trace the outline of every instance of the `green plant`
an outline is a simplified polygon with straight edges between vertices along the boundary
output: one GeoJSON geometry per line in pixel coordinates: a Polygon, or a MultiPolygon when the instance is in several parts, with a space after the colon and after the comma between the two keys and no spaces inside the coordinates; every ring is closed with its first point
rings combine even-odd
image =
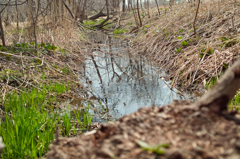
{"type": "Polygon", "coordinates": [[[200,54],[199,55],[200,59],[201,58],[205,55],[203,54],[206,53],[206,56],[210,56],[214,51],[211,47],[207,49],[205,48],[202,49],[200,54]]]}
{"type": "Polygon", "coordinates": [[[6,147],[1,157],[6,158],[37,158],[43,156],[46,152],[50,143],[54,139],[55,125],[55,121],[57,114],[53,112],[48,112],[44,110],[45,104],[46,92],[35,89],[29,92],[24,92],[20,94],[15,93],[7,94],[6,99],[3,104],[4,104],[6,113],[5,117],[5,121],[1,120],[0,131],[0,136],[2,136],[6,147]]]}
{"type": "Polygon", "coordinates": [[[123,34],[126,30],[119,28],[115,30],[114,29],[113,34],[123,34]]]}
{"type": "Polygon", "coordinates": [[[104,19],[100,19],[99,22],[100,23],[104,22],[106,20],[104,19]]]}
{"type": "Polygon", "coordinates": [[[223,68],[226,69],[228,68],[228,64],[224,63],[223,64],[223,68]]]}
{"type": "Polygon", "coordinates": [[[91,126],[92,116],[89,111],[89,102],[86,109],[85,108],[84,121],[84,127],[86,128],[90,126],[91,126]]]}
{"type": "Polygon", "coordinates": [[[185,40],[181,42],[181,45],[185,47],[189,44],[187,40],[185,40]]]}
{"type": "Polygon", "coordinates": [[[165,153],[164,149],[169,147],[169,144],[161,144],[154,146],[152,146],[142,141],[138,140],[137,142],[138,144],[143,150],[153,152],[159,155],[163,155],[165,153]]]}
{"type": "Polygon", "coordinates": [[[65,136],[69,136],[72,126],[71,123],[71,117],[70,110],[66,111],[68,112],[65,112],[62,118],[64,129],[64,134],[65,136]]]}
{"type": "Polygon", "coordinates": [[[182,33],[185,31],[182,29],[180,30],[178,31],[182,33]]]}
{"type": "Polygon", "coordinates": [[[178,36],[177,39],[182,40],[183,37],[182,36],[178,36]]]}
{"type": "Polygon", "coordinates": [[[212,87],[213,87],[213,85],[217,82],[217,78],[211,78],[209,83],[206,83],[205,87],[207,91],[208,90],[212,87]]]}
{"type": "Polygon", "coordinates": [[[145,32],[143,33],[147,33],[148,31],[149,25],[144,25],[141,29],[143,31],[145,32]]]}
{"type": "MultiPolygon", "coordinates": [[[[230,101],[229,105],[233,106],[234,105],[239,105],[240,103],[240,92],[238,91],[234,98],[230,101]]],[[[206,90],[208,90],[213,87],[213,85],[217,82],[217,78],[213,77],[215,78],[211,78],[208,84],[207,82],[205,86],[206,90]]]]}
{"type": "Polygon", "coordinates": [[[220,39],[223,43],[223,45],[225,45],[227,47],[231,47],[239,42],[235,39],[235,40],[230,39],[232,38],[225,37],[221,37],[220,39]]]}
{"type": "Polygon", "coordinates": [[[180,53],[182,48],[175,48],[175,51],[178,53],[180,53]]]}
{"type": "Polygon", "coordinates": [[[82,123],[80,119],[81,118],[80,113],[80,109],[79,111],[77,110],[75,111],[74,109],[74,113],[78,123],[81,128],[83,124],[82,123]]]}
{"type": "Polygon", "coordinates": [[[95,20],[94,22],[93,20],[87,21],[85,20],[83,23],[83,25],[87,26],[94,25],[98,22],[95,20]]]}
{"type": "Polygon", "coordinates": [[[169,35],[169,33],[166,33],[164,35],[167,39],[169,35]]]}
{"type": "Polygon", "coordinates": [[[240,93],[238,91],[237,93],[233,100],[232,99],[233,105],[239,105],[240,101],[239,103],[240,93]]]}

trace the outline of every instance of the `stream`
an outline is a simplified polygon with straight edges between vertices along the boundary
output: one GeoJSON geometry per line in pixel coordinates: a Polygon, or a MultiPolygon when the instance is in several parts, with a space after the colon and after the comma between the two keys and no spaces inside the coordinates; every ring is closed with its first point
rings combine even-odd
{"type": "Polygon", "coordinates": [[[169,88],[168,83],[161,78],[167,75],[163,71],[156,73],[158,69],[154,67],[152,62],[142,57],[138,57],[132,56],[128,48],[128,44],[126,40],[119,39],[103,34],[95,34],[88,37],[95,42],[100,43],[101,47],[92,53],[94,55],[89,55],[85,61],[80,72],[79,80],[85,91],[80,93],[91,101],[91,114],[93,114],[93,121],[100,122],[112,121],[121,117],[121,116],[136,112],[139,108],[147,106],[162,106],[171,103],[175,99],[185,99],[184,97],[178,94],[176,89],[172,90],[169,88]]]}

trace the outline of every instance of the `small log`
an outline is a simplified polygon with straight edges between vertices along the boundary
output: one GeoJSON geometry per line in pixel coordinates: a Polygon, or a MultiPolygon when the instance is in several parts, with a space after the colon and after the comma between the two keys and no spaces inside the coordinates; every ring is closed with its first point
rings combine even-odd
{"type": "Polygon", "coordinates": [[[193,102],[193,107],[197,107],[199,108],[204,107],[208,107],[210,111],[211,111],[218,114],[224,114],[227,110],[228,103],[230,102],[230,101],[235,95],[239,89],[240,87],[240,60],[238,60],[229,68],[215,85],[202,97],[194,103],[193,102]]]}
{"type": "Polygon", "coordinates": [[[96,14],[89,18],[89,20],[94,20],[104,16],[108,16],[104,13],[103,13],[102,9],[100,12],[96,14]]]}

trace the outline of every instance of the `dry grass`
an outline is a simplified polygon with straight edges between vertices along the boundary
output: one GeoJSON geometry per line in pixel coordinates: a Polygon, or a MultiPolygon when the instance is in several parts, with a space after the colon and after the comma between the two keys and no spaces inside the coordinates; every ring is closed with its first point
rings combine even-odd
{"type": "Polygon", "coordinates": [[[18,48],[13,42],[20,44],[33,42],[35,41],[32,35],[30,34],[31,30],[27,22],[23,22],[19,24],[19,29],[18,31],[14,22],[9,25],[4,27],[5,31],[5,36],[7,47],[6,51],[0,50],[0,76],[2,91],[1,95],[3,99],[6,93],[14,90],[21,91],[27,88],[36,87],[40,88],[44,84],[59,82],[68,83],[75,88],[80,85],[77,72],[83,69],[81,65],[84,60],[84,56],[87,52],[86,49],[90,47],[86,45],[87,41],[85,38],[85,32],[80,32],[76,24],[71,24],[70,20],[60,24],[44,23],[40,23],[37,27],[37,42],[41,44],[42,43],[53,45],[57,47],[55,50],[48,50],[41,46],[35,49],[33,45],[28,48],[18,48]],[[6,76],[14,76],[11,79],[16,85],[8,84],[12,81],[6,80],[6,76]],[[11,49],[23,49],[23,51],[11,51],[11,49]],[[17,73],[11,73],[14,69],[17,73]]]}
{"type": "MultiPolygon", "coordinates": [[[[149,19],[145,18],[143,25],[140,29],[135,39],[133,39],[133,52],[136,54],[142,54],[156,62],[160,70],[164,69],[169,71],[170,75],[173,79],[172,86],[180,83],[185,88],[196,88],[197,84],[203,83],[213,77],[220,76],[225,69],[232,64],[235,59],[239,57],[239,52],[240,30],[239,3],[235,4],[231,1],[227,1],[223,2],[202,2],[200,8],[196,24],[197,29],[195,36],[192,25],[194,20],[196,9],[193,4],[182,4],[176,5],[170,10],[166,7],[161,9],[161,15],[158,17],[156,8],[151,10],[152,17],[149,19]],[[180,43],[186,40],[188,43],[185,47],[180,43]],[[181,51],[176,51],[177,48],[181,48],[181,51]]],[[[127,24],[132,20],[128,20],[127,24]]]]}

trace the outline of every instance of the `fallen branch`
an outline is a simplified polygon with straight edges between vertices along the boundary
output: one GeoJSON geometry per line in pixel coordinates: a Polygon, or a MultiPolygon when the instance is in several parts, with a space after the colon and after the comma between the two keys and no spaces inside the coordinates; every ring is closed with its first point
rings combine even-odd
{"type": "Polygon", "coordinates": [[[196,107],[208,107],[212,112],[220,114],[227,111],[227,106],[230,101],[235,95],[238,90],[239,90],[240,86],[240,60],[239,60],[235,62],[233,66],[228,69],[222,77],[206,94],[193,104],[195,108],[196,107]]]}

